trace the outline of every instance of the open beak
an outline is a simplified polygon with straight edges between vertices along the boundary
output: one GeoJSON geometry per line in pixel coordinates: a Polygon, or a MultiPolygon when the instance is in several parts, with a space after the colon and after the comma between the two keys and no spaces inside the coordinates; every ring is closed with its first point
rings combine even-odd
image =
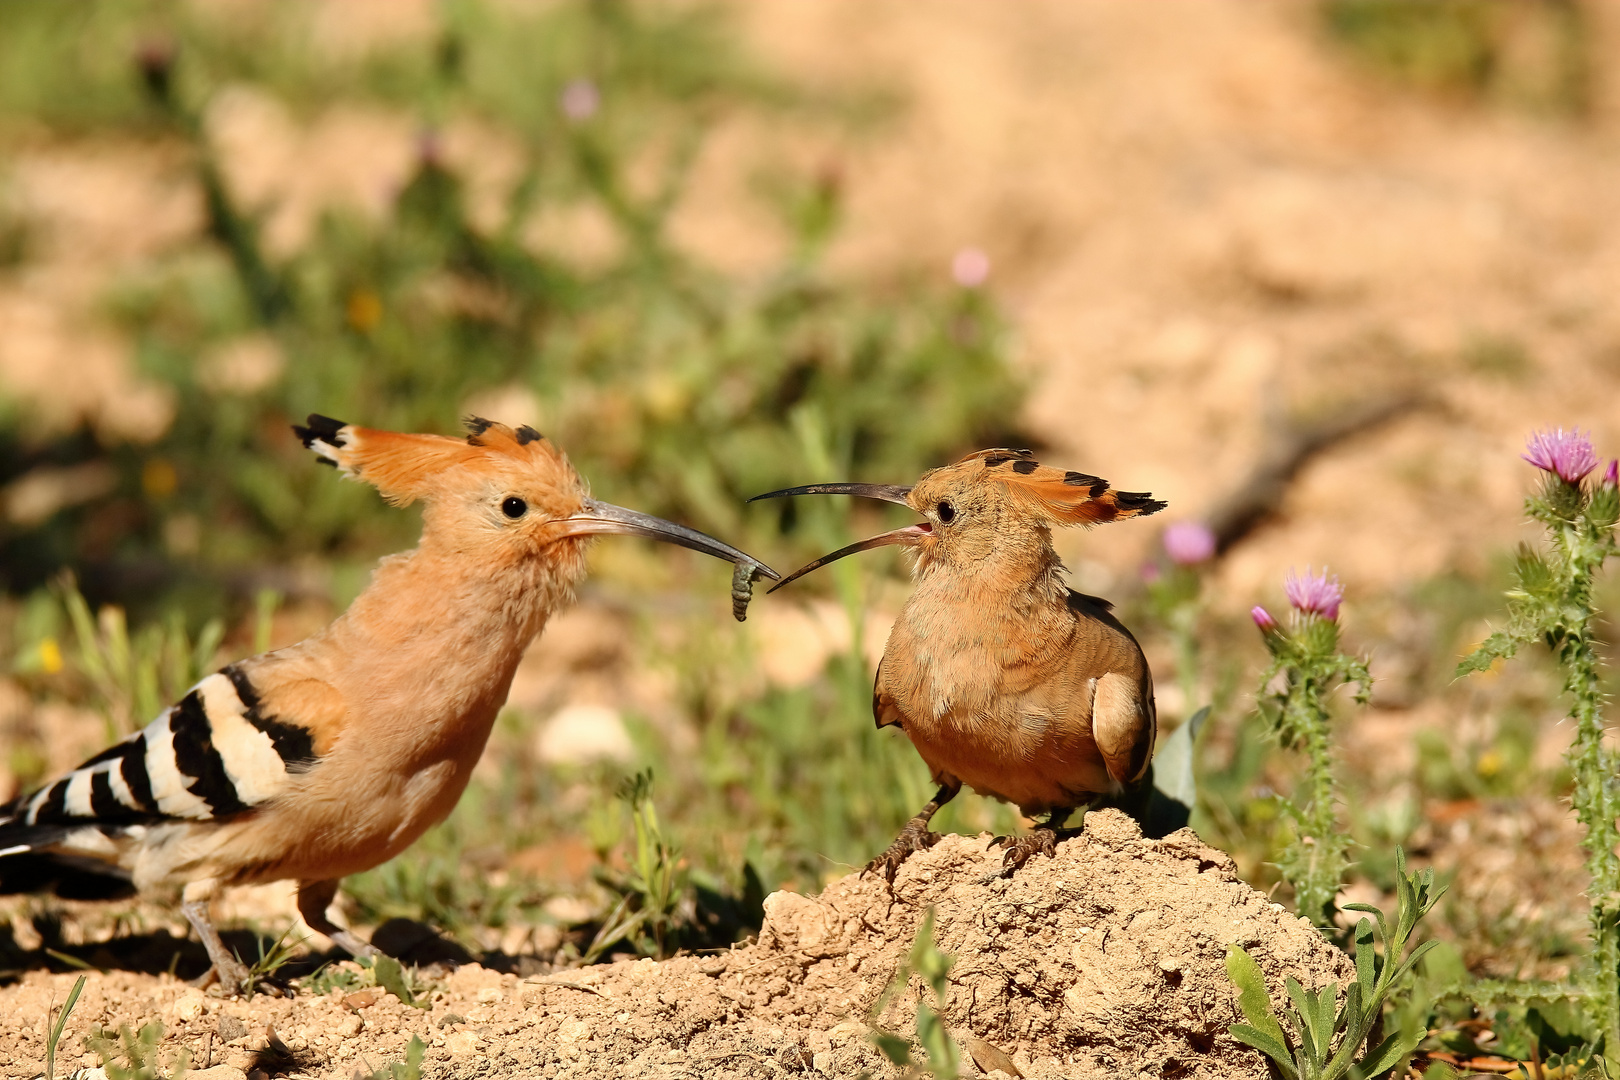
{"type": "Polygon", "coordinates": [[[766,565],[743,552],[701,532],[654,516],[592,499],[585,499],[581,511],[559,522],[563,526],[560,536],[582,536],[615,534],[640,536],[682,546],[729,562],[753,565],[764,576],[776,580],[781,576],[766,565]]]}
{"type": "Polygon", "coordinates": [[[820,567],[849,555],[879,547],[891,545],[916,546],[921,538],[930,534],[932,530],[930,523],[924,522],[874,536],[847,546],[813,561],[781,580],[768,591],[772,593],[799,578],[820,567]]]}
{"type": "MultiPolygon", "coordinates": [[[[820,567],[849,555],[887,545],[915,546],[922,537],[931,534],[931,527],[926,521],[866,539],[833,552],[810,563],[778,582],[768,592],[773,592],[820,567]]],[[[841,482],[813,484],[778,490],[753,497],[748,501],[808,494],[840,494],[860,496],[905,505],[912,487],[907,486],[841,482]]]]}

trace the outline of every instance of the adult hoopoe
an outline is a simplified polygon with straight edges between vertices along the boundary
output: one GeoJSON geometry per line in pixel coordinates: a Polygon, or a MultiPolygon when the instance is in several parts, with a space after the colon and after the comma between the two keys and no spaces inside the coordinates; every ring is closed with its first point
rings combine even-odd
{"type": "Polygon", "coordinates": [[[744,553],[691,529],[592,499],[562,452],[532,429],[470,419],[467,439],[372,430],[313,415],[296,433],[324,462],[373,485],[393,504],[425,503],[421,540],[415,550],[383,559],[366,590],[325,630],[295,645],[233,663],[202,681],[148,726],[29,797],[0,810],[0,857],[0,882],[9,892],[49,886],[55,874],[92,871],[126,879],[140,891],[182,887],[182,907],[226,988],[242,987],[247,971],[225,948],[209,919],[209,903],[225,886],[295,879],[300,913],[310,926],[356,956],[375,950],[327,917],[340,879],[394,857],[452,810],[469,780],[524,650],[585,572],[585,542],[595,534],[634,534],[677,544],[727,560],[755,562],[744,553]]]}
{"type": "Polygon", "coordinates": [[[929,847],[940,838],[927,828],[932,816],[966,784],[982,794],[1015,804],[1025,815],[1050,814],[1028,838],[1006,840],[1005,865],[1016,869],[1038,850],[1053,855],[1058,829],[1074,809],[1145,787],[1155,737],[1156,718],[1151,675],[1141,649],[1104,600],[1068,589],[1049,531],[1053,525],[1089,525],[1156,513],[1166,505],[1145,493],[1118,492],[1098,477],[1039,465],[1028,451],[983,450],[925,474],[913,487],[848,483],[817,484],[777,491],[756,498],[809,494],[853,494],[907,505],[928,520],[869,538],[818,559],[778,583],[772,591],[837,558],[884,545],[903,545],[915,553],[914,587],[893,628],[876,675],[872,708],[878,727],[899,724],[929,767],[940,790],[868,869],[883,868],[890,882],[909,853],[929,847]]]}

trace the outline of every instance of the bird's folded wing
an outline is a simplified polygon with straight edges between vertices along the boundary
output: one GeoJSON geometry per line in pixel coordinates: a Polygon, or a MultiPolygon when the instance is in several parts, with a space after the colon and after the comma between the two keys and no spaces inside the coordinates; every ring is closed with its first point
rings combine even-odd
{"type": "Polygon", "coordinates": [[[883,662],[880,660],[874,682],[872,706],[876,727],[880,729],[890,725],[898,725],[904,728],[905,716],[895,701],[883,687],[883,662]]]}
{"type": "Polygon", "coordinates": [[[1112,671],[1097,680],[1093,705],[1092,725],[1095,740],[1111,778],[1122,785],[1128,785],[1140,779],[1150,764],[1156,733],[1156,720],[1151,698],[1144,696],[1141,682],[1112,671]]]}
{"type": "Polygon", "coordinates": [[[303,680],[295,694],[275,696],[303,706],[294,713],[273,713],[251,675],[251,661],[232,665],[200,681],[179,703],[168,709],[145,728],[84,762],[70,773],[9,808],[10,819],[0,818],[0,853],[14,840],[37,847],[47,834],[66,826],[122,827],[149,824],[168,819],[204,821],[233,817],[272,800],[286,788],[289,777],[314,767],[341,702],[336,690],[315,680],[303,680]]]}

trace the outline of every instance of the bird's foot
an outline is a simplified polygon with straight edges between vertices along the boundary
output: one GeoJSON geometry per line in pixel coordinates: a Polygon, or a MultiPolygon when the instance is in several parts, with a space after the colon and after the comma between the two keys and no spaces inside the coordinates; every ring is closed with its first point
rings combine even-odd
{"type": "Polygon", "coordinates": [[[868,863],[861,873],[862,878],[870,872],[881,868],[888,883],[892,885],[899,867],[912,853],[928,850],[942,838],[940,834],[929,831],[927,819],[920,816],[911,819],[886,851],[868,863]]]}
{"type": "Polygon", "coordinates": [[[1059,838],[1059,830],[1048,825],[1041,825],[1023,837],[998,837],[997,839],[1006,850],[1003,862],[1004,868],[1000,876],[1009,877],[1038,852],[1050,858],[1055,856],[1056,844],[1059,838]]]}
{"type": "Polygon", "coordinates": [[[249,968],[234,958],[216,957],[210,967],[201,975],[189,981],[189,985],[201,989],[206,988],[217,982],[226,995],[248,994],[255,984],[262,984],[263,980],[253,980],[249,968]]]}

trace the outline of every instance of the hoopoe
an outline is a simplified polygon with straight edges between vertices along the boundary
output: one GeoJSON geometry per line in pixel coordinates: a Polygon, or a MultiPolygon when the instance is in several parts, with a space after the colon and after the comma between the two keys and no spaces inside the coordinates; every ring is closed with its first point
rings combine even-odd
{"type": "Polygon", "coordinates": [[[521,656],[585,572],[585,542],[598,534],[631,534],[666,541],[731,561],[757,562],[733,547],[681,525],[595,500],[560,450],[532,429],[470,418],[467,439],[373,430],[314,415],[293,430],[321,461],[374,486],[394,505],[424,502],[422,535],[416,549],[384,558],[365,591],[326,629],[295,645],[239,661],[206,678],[146,727],[33,794],[0,810],[0,857],[0,882],[11,892],[50,885],[53,874],[91,871],[126,880],[141,892],[181,888],[181,910],[202,939],[218,978],[229,989],[242,988],[248,972],[223,944],[210,919],[209,904],[225,886],[296,879],[298,910],[307,924],[355,956],[376,955],[372,947],[327,917],[341,877],[373,867],[398,854],[455,807],[484,748],[521,656]]]}
{"type": "Polygon", "coordinates": [[[1110,602],[1070,590],[1050,536],[1052,526],[1097,524],[1156,513],[1167,505],[1145,493],[1120,492],[1096,476],[1039,465],[1029,451],[992,448],[927,473],[913,486],[842,483],[816,484],[762,494],[759,499],[806,494],[851,494],[907,505],[927,520],[863,540],[818,559],[778,582],[772,591],[835,559],[881,546],[902,545],[915,554],[914,589],[893,627],[876,674],[872,706],[877,726],[900,725],[930,769],[939,791],[865,870],[883,869],[890,883],[908,855],[939,840],[928,828],[931,817],[965,785],[982,794],[1015,804],[1025,816],[1050,815],[1029,837],[1002,840],[1010,873],[1039,851],[1053,855],[1059,827],[1076,808],[1144,789],[1155,739],[1156,717],[1151,674],[1138,642],[1112,614],[1110,602]]]}

